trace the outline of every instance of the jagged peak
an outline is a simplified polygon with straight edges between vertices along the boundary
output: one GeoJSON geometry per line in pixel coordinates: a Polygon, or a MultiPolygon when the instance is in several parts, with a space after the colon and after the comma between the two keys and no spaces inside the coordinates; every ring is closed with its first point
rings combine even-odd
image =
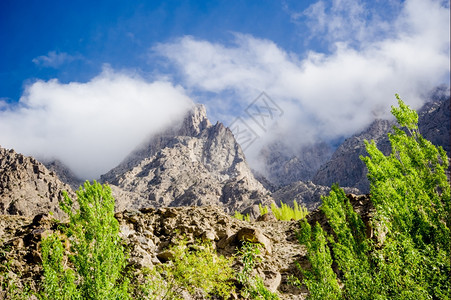
{"type": "Polygon", "coordinates": [[[196,136],[200,134],[203,130],[212,126],[212,125],[208,119],[205,106],[202,104],[195,104],[192,109],[188,111],[178,132],[177,135],[184,136],[196,136]]]}

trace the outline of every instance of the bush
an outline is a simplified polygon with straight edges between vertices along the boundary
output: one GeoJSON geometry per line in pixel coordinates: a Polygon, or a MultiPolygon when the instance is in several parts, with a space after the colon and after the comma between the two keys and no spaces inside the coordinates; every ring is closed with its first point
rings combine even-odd
{"type": "Polygon", "coordinates": [[[242,296],[246,299],[256,299],[275,300],[280,298],[276,295],[278,294],[273,293],[267,289],[264,285],[263,280],[259,276],[255,276],[252,274],[254,270],[255,265],[258,260],[258,256],[260,253],[259,244],[256,244],[248,242],[243,242],[242,248],[237,252],[238,259],[242,261],[243,267],[240,272],[237,273],[236,276],[237,281],[243,286],[242,292],[242,296]]]}
{"type": "Polygon", "coordinates": [[[238,219],[239,220],[246,221],[250,222],[250,216],[251,215],[247,214],[244,215],[237,211],[235,211],[234,218],[238,219]]]}
{"type": "Polygon", "coordinates": [[[292,208],[288,205],[282,202],[281,203],[281,207],[279,208],[276,204],[272,203],[271,205],[271,209],[277,220],[283,220],[287,221],[292,220],[300,220],[304,218],[308,213],[308,209],[302,206],[299,206],[296,200],[294,200],[293,203],[293,208],[292,208]]]}
{"type": "Polygon", "coordinates": [[[169,262],[158,266],[154,269],[148,271],[146,283],[140,287],[144,299],[173,299],[182,296],[183,291],[188,291],[192,296],[197,292],[207,297],[211,295],[219,296],[225,299],[229,298],[232,287],[231,280],[233,277],[233,271],[231,267],[232,260],[217,255],[211,243],[203,242],[188,246],[186,240],[181,240],[175,245],[169,248],[171,254],[171,258],[169,262]]]}
{"type": "Polygon", "coordinates": [[[81,299],[81,295],[77,288],[75,281],[76,275],[72,269],[64,268],[65,251],[60,238],[57,234],[53,234],[42,240],[41,248],[42,254],[42,262],[44,271],[43,284],[44,291],[40,298],[60,300],[81,299]]]}

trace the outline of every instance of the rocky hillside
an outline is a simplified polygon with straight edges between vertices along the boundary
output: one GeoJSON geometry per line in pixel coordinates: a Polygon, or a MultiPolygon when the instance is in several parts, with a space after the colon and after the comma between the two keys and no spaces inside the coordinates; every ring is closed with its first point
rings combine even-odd
{"type": "MultiPolygon", "coordinates": [[[[261,260],[256,267],[256,272],[264,281],[265,285],[269,290],[277,292],[281,299],[305,299],[307,293],[304,288],[297,288],[289,284],[289,276],[299,277],[300,273],[295,264],[300,263],[304,268],[308,267],[305,247],[298,242],[296,234],[299,229],[299,223],[295,221],[276,221],[273,216],[251,222],[241,221],[231,217],[218,207],[206,206],[200,207],[149,208],[136,211],[127,211],[116,213],[115,217],[120,222],[120,235],[130,254],[128,262],[138,273],[145,268],[151,268],[156,265],[166,263],[170,258],[169,247],[184,237],[190,244],[198,240],[210,240],[217,252],[227,257],[231,257],[236,254],[242,240],[251,240],[262,245],[261,260]]],[[[19,290],[24,283],[33,290],[37,289],[42,275],[40,248],[41,239],[57,230],[57,223],[48,215],[44,214],[31,218],[16,216],[0,215],[1,256],[0,263],[9,266],[9,276],[17,283],[19,290]]],[[[350,194],[349,198],[356,211],[362,215],[367,227],[368,236],[372,235],[369,219],[371,214],[372,206],[367,196],[357,196],[350,194]]],[[[310,224],[318,222],[327,230],[329,226],[321,210],[315,210],[307,217],[310,224]]],[[[239,260],[234,260],[234,269],[238,271],[241,267],[239,260]]],[[[185,299],[194,299],[186,295],[185,299]]],[[[0,287],[0,299],[2,291],[0,287]]]]}
{"type": "Polygon", "coordinates": [[[40,213],[46,213],[53,212],[55,217],[62,218],[63,214],[58,207],[58,202],[62,195],[62,191],[65,190],[72,194],[70,186],[61,182],[54,172],[47,169],[44,165],[33,158],[17,153],[13,150],[4,149],[0,147],[0,214],[4,214],[28,216],[33,216],[40,213]]]}
{"type": "Polygon", "coordinates": [[[390,144],[388,140],[387,134],[395,123],[385,120],[375,120],[366,130],[347,139],[342,143],[334,153],[331,159],[326,163],[322,165],[312,180],[315,184],[327,186],[337,183],[341,186],[347,186],[354,187],[365,193],[369,193],[369,183],[366,174],[367,172],[365,164],[360,159],[360,155],[367,156],[364,140],[374,140],[380,149],[387,155],[390,151],[390,144]]]}
{"type": "Polygon", "coordinates": [[[101,181],[107,182],[112,186],[116,199],[122,199],[118,202],[119,208],[131,208],[138,209],[144,207],[193,206],[214,205],[223,207],[226,212],[240,211],[260,203],[268,203],[272,201],[268,191],[256,180],[247,164],[243,153],[230,130],[221,123],[212,124],[208,121],[204,105],[198,105],[188,114],[180,125],[150,139],[150,141],[135,151],[117,167],[101,177],[101,181]]]}
{"type": "Polygon", "coordinates": [[[78,190],[79,186],[83,184],[83,180],[82,180],[75,175],[67,166],[60,161],[58,160],[47,161],[42,161],[42,162],[46,167],[49,171],[53,171],[58,177],[61,181],[71,186],[73,190],[78,190]]]}

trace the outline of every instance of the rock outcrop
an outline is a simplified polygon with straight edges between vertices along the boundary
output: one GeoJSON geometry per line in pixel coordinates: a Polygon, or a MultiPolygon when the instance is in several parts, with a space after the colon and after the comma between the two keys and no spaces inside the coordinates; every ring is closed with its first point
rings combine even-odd
{"type": "Polygon", "coordinates": [[[42,161],[42,162],[46,167],[49,171],[53,171],[58,177],[61,181],[69,185],[73,190],[77,190],[82,184],[83,186],[84,181],[76,176],[67,166],[60,161],[58,160],[53,160],[49,161],[42,161]]]}
{"type": "Polygon", "coordinates": [[[170,129],[163,133],[150,139],[148,143],[136,150],[117,167],[101,177],[102,181],[111,184],[118,203],[118,209],[132,208],[137,209],[144,207],[191,206],[215,205],[223,207],[226,212],[242,211],[250,206],[260,203],[268,203],[272,201],[268,191],[254,177],[245,160],[244,154],[235,139],[231,131],[219,122],[213,125],[208,121],[204,105],[198,105],[188,114],[180,125],[170,129]]]}
{"type": "Polygon", "coordinates": [[[44,165],[33,158],[17,153],[13,150],[4,149],[0,147],[0,214],[31,216],[41,213],[47,213],[52,212],[56,218],[64,218],[64,213],[58,208],[58,202],[62,197],[62,192],[67,191],[73,196],[70,186],[61,182],[54,172],[48,170],[44,165]]]}

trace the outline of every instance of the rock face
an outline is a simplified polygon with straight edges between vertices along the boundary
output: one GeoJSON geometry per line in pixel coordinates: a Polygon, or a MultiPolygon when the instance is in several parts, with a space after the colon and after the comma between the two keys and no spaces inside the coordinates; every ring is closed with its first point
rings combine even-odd
{"type": "Polygon", "coordinates": [[[426,103],[419,113],[419,129],[421,134],[435,145],[442,146],[447,153],[449,158],[451,151],[451,128],[451,112],[450,103],[451,101],[449,97],[443,99],[439,98],[439,100],[426,103]]]}
{"type": "Polygon", "coordinates": [[[226,212],[241,211],[250,206],[260,203],[267,203],[272,201],[268,191],[256,180],[247,164],[243,153],[230,130],[220,123],[213,125],[208,121],[203,105],[198,105],[190,112],[179,126],[168,130],[164,133],[153,138],[146,144],[134,152],[116,168],[101,177],[101,181],[106,182],[113,186],[113,192],[118,200],[118,211],[122,208],[130,208],[180,206],[190,206],[215,205],[223,207],[226,212]]]}
{"type": "Polygon", "coordinates": [[[60,161],[58,160],[54,160],[46,162],[44,161],[42,162],[46,167],[49,171],[53,171],[58,177],[61,181],[69,185],[70,185],[73,190],[77,190],[83,183],[83,180],[82,180],[75,175],[69,168],[60,161]]]}
{"type": "Polygon", "coordinates": [[[50,171],[42,164],[32,157],[28,157],[18,153],[13,150],[8,150],[0,147],[0,214],[4,214],[28,216],[33,216],[40,213],[54,212],[55,217],[62,218],[64,215],[57,205],[62,196],[62,191],[66,190],[72,195],[71,187],[60,181],[54,172],[50,171]]]}

